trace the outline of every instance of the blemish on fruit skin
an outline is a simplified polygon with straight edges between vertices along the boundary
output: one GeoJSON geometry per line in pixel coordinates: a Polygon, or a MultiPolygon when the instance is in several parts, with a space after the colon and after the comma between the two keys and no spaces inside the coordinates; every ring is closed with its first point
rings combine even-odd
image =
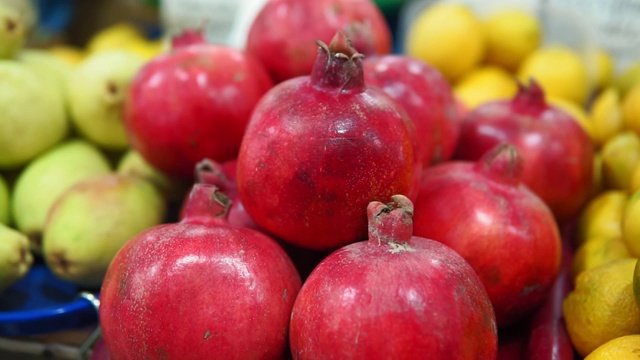
{"type": "Polygon", "coordinates": [[[207,340],[211,338],[211,334],[210,330],[206,330],[204,334],[204,340],[207,340]]]}

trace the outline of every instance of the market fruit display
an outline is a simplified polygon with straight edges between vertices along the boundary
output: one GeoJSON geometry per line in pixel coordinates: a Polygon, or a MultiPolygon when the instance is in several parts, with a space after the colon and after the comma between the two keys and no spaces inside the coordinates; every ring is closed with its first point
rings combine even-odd
{"type": "Polygon", "coordinates": [[[395,194],[405,194],[414,199],[422,165],[416,157],[413,145],[413,129],[405,111],[380,89],[366,85],[362,57],[343,32],[337,32],[329,45],[319,42],[316,62],[310,75],[290,79],[277,85],[264,95],[256,106],[243,138],[238,158],[237,169],[238,194],[247,212],[258,225],[283,240],[295,245],[318,250],[327,250],[366,238],[367,226],[365,209],[368,203],[376,199],[386,199],[395,194]]]}
{"type": "Polygon", "coordinates": [[[290,258],[273,239],[258,231],[229,225],[227,219],[230,200],[213,185],[196,183],[188,196],[186,215],[179,223],[165,224],[154,227],[134,237],[117,254],[107,272],[101,291],[100,320],[105,341],[111,355],[116,359],[167,358],[180,358],[186,354],[193,358],[252,358],[279,359],[287,352],[288,327],[291,310],[301,285],[300,277],[290,258]]]}
{"type": "Polygon", "coordinates": [[[497,352],[497,329],[495,317],[489,298],[478,276],[465,260],[456,252],[442,243],[413,235],[413,203],[404,195],[394,195],[388,203],[373,201],[367,207],[368,239],[345,246],[328,255],[313,271],[303,285],[292,309],[290,336],[292,356],[297,359],[341,358],[358,359],[385,358],[392,359],[416,359],[426,354],[441,359],[495,359],[497,352]],[[443,290],[452,288],[456,291],[443,290]]]}
{"type": "MultiPolygon", "coordinates": [[[[427,2],[411,8],[406,27],[392,28],[371,0],[345,1],[269,0],[255,19],[245,43],[233,47],[207,42],[199,28],[157,38],[134,22],[117,22],[98,30],[84,44],[59,42],[35,47],[28,19],[5,22],[6,12],[0,14],[0,108],[0,296],[0,306],[24,287],[35,264],[62,282],[101,298],[97,321],[104,336],[94,355],[115,358],[380,358],[422,358],[425,353],[442,358],[540,359],[619,358],[634,351],[640,331],[640,112],[640,60],[622,68],[607,43],[584,48],[553,38],[555,16],[512,7],[477,7],[460,2],[427,2]]],[[[0,4],[25,2],[0,0],[0,4]]]]}

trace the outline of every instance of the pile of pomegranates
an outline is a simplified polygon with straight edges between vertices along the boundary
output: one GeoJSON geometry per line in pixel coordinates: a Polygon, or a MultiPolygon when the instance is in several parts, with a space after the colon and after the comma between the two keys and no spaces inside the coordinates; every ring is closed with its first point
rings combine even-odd
{"type": "MultiPolygon", "coordinates": [[[[558,288],[562,257],[561,227],[583,206],[589,190],[593,152],[584,133],[569,116],[546,103],[542,89],[533,81],[509,101],[496,101],[461,115],[450,85],[437,70],[421,60],[390,53],[392,38],[378,11],[369,0],[300,1],[271,0],[257,16],[244,51],[205,42],[193,32],[175,40],[172,50],[148,63],[138,73],[125,104],[126,129],[132,146],[151,164],[170,177],[192,180],[191,192],[178,207],[176,220],[139,233],[120,250],[106,273],[101,292],[100,320],[105,346],[113,359],[352,359],[389,358],[496,359],[503,332],[543,310],[548,312],[551,291],[558,288]]],[[[536,331],[546,333],[541,319],[558,322],[555,316],[537,316],[536,331]]]]}

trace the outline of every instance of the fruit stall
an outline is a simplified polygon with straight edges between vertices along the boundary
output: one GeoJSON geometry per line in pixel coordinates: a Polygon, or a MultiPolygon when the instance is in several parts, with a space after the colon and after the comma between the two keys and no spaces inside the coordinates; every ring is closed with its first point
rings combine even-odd
{"type": "Polygon", "coordinates": [[[569,360],[637,359],[640,346],[640,31],[638,1],[519,0],[515,1],[335,0],[0,0],[0,359],[430,359],[569,360]]]}

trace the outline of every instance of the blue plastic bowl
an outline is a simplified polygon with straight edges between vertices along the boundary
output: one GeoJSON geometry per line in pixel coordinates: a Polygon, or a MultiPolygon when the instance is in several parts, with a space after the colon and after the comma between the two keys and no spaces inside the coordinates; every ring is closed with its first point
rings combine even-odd
{"type": "Polygon", "coordinates": [[[48,333],[79,328],[95,324],[97,325],[98,319],[96,308],[89,300],[81,295],[82,290],[74,284],[57,279],[43,263],[36,263],[25,277],[11,287],[0,293],[0,336],[24,336],[48,333]]]}

